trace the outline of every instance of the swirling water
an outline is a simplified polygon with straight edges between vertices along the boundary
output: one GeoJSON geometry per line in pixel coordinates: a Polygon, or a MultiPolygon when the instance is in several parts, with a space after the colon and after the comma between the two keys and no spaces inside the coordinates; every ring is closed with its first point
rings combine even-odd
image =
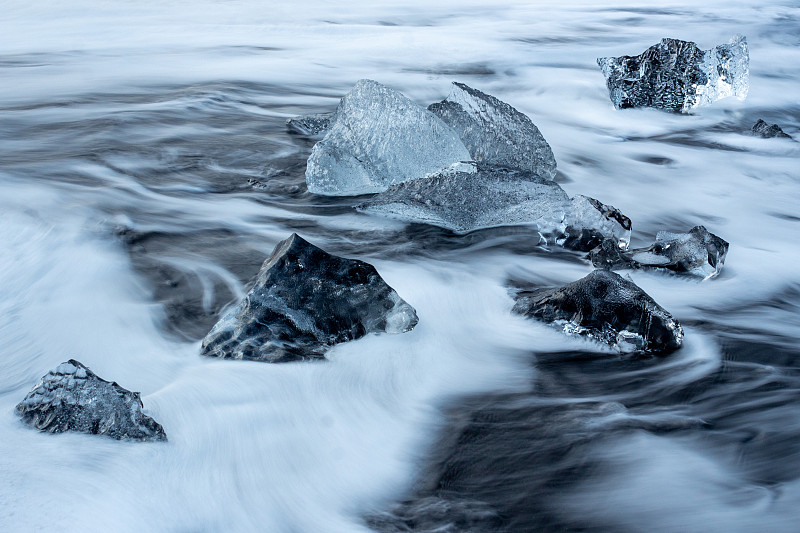
{"type": "Polygon", "coordinates": [[[0,531],[401,531],[467,527],[464,509],[487,510],[497,531],[796,531],[800,510],[800,272],[800,164],[800,143],[744,135],[759,117],[800,138],[800,11],[795,2],[579,2],[559,3],[392,0],[341,5],[315,0],[267,5],[259,2],[75,0],[54,6],[10,0],[0,14],[0,344],[0,531]],[[592,267],[577,254],[536,248],[533,232],[521,227],[479,231],[465,236],[355,213],[356,198],[327,198],[308,194],[302,175],[313,141],[286,133],[283,121],[292,115],[330,110],[357,79],[367,77],[395,87],[423,105],[444,98],[455,79],[495,95],[529,114],[553,147],[563,188],[614,205],[633,219],[633,245],[643,245],[659,230],[683,231],[701,223],[732,244],[722,276],[703,283],[641,271],[631,277],[686,326],[686,346],[665,360],[627,360],[511,314],[510,280],[552,286],[580,278],[592,267]],[[368,260],[418,312],[421,322],[412,333],[369,337],[333,348],[327,362],[272,365],[199,358],[199,341],[225,306],[240,297],[275,243],[293,231],[336,254],[368,260]],[[751,54],[751,87],[747,101],[725,100],[686,116],[644,110],[614,111],[594,59],[640,51],[665,36],[688,39],[707,49],[738,33],[748,36],[751,54]],[[42,435],[20,424],[12,408],[47,370],[72,357],[142,396],[147,412],[165,426],[168,444],[129,443],[78,434],[42,435]]]}

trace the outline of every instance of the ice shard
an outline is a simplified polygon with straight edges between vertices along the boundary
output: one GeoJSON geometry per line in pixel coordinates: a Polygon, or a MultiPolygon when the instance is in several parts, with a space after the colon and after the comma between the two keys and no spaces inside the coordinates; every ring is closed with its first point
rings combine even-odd
{"type": "Polygon", "coordinates": [[[531,172],[548,179],[554,178],[556,173],[556,162],[551,148],[530,118],[505,102],[461,83],[454,82],[448,99],[429,105],[428,110],[435,114],[457,132],[475,162],[491,165],[507,167],[531,172]]]}
{"type": "Polygon", "coordinates": [[[692,275],[706,279],[716,277],[723,266],[729,246],[728,242],[710,232],[703,226],[695,226],[687,233],[679,234],[662,231],[657,234],[654,244],[648,247],[628,250],[621,249],[611,240],[605,242],[590,252],[590,257],[594,266],[598,268],[615,269],[630,268],[635,269],[640,268],[671,271],[676,273],[692,275]]]}
{"type": "Polygon", "coordinates": [[[419,322],[415,310],[398,295],[380,276],[372,265],[361,261],[334,256],[307,242],[295,233],[278,244],[263,265],[252,288],[240,303],[222,317],[202,341],[202,354],[214,357],[276,362],[322,358],[329,347],[335,344],[360,338],[370,333],[402,333],[410,330],[419,322]]]}
{"type": "Polygon", "coordinates": [[[609,345],[624,353],[640,352],[645,353],[666,354],[679,348],[682,344],[683,330],[680,324],[637,285],[613,272],[604,270],[595,270],[586,277],[557,289],[548,291],[524,291],[517,295],[514,311],[525,316],[553,324],[568,334],[584,336],[609,345]]]}
{"type": "Polygon", "coordinates": [[[765,138],[787,138],[791,139],[791,136],[787,134],[776,124],[769,124],[760,118],[753,126],[751,132],[753,135],[765,138]]]}
{"type": "Polygon", "coordinates": [[[286,120],[287,129],[291,132],[302,135],[309,136],[320,136],[325,134],[330,127],[331,122],[334,115],[333,113],[322,113],[318,114],[313,114],[296,117],[286,120]]]}
{"type": "Polygon", "coordinates": [[[702,105],[707,105],[723,98],[734,96],[741,100],[746,98],[749,88],[749,53],[745,36],[736,36],[729,43],[720,45],[710,50],[701,50],[696,43],[666,38],[637,56],[604,57],[597,60],[605,77],[611,100],[616,108],[650,107],[674,111],[685,112],[702,105]]]}
{"type": "Polygon", "coordinates": [[[347,95],[342,98],[326,135],[313,149],[307,163],[306,180],[309,191],[318,194],[338,196],[356,195],[380,192],[394,184],[422,177],[470,159],[470,154],[456,133],[436,116],[398,92],[371,80],[360,80],[347,95]]]}
{"type": "Polygon", "coordinates": [[[580,196],[570,199],[566,192],[555,182],[525,171],[479,165],[474,173],[448,171],[393,186],[387,191],[377,195],[357,207],[361,211],[411,222],[425,223],[449,229],[457,233],[464,233],[483,228],[513,225],[533,225],[540,234],[543,244],[557,244],[569,248],[588,251],[608,237],[626,247],[630,237],[631,221],[614,208],[587,197],[580,196]]]}
{"type": "Polygon", "coordinates": [[[116,383],[103,380],[78,361],[71,359],[45,375],[41,380],[16,407],[16,411],[23,421],[41,431],[53,433],[72,431],[103,435],[117,439],[126,439],[144,441],[166,440],[166,435],[161,425],[143,413],[140,394],[124,389],[116,383]]]}

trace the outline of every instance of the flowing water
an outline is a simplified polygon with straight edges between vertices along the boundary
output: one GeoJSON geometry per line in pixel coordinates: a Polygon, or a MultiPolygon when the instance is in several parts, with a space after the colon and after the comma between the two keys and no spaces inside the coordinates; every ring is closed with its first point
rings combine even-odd
{"type": "Polygon", "coordinates": [[[797,531],[800,505],[800,142],[744,135],[758,118],[777,123],[800,141],[800,7],[794,2],[535,2],[415,1],[338,3],[310,0],[290,2],[73,0],[55,5],[7,0],[0,11],[0,423],[0,531],[319,532],[415,531],[797,531]],[[732,244],[720,278],[702,282],[637,270],[631,277],[686,326],[685,346],[669,358],[632,360],[511,314],[510,284],[553,286],[579,279],[592,269],[580,254],[537,248],[535,233],[525,227],[484,230],[461,236],[423,225],[408,225],[354,212],[362,198],[327,198],[307,193],[303,170],[314,141],[287,133],[283,122],[293,115],[329,111],[358,78],[374,78],[425,105],[445,97],[456,79],[505,100],[531,116],[553,148],[564,190],[613,204],[633,220],[633,246],[644,246],[659,230],[684,231],[700,223],[732,244]],[[274,245],[293,231],[334,254],[366,260],[418,311],[420,323],[410,334],[371,336],[333,348],[326,362],[275,365],[201,358],[199,342],[224,308],[241,297],[274,245]],[[738,33],[748,36],[751,58],[750,95],[745,102],[727,99],[689,115],[612,108],[595,57],[639,53],[665,36],[697,41],[706,50],[738,33]],[[46,371],[71,357],[141,395],[146,409],[168,432],[168,443],[132,443],[79,434],[43,435],[19,423],[13,408],[46,371]]]}

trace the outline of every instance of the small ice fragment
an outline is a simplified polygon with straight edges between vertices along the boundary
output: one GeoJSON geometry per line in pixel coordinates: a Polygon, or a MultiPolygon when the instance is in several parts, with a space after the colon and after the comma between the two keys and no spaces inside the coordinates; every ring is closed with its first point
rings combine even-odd
{"type": "Polygon", "coordinates": [[[751,131],[752,135],[758,136],[764,138],[787,138],[791,139],[791,136],[787,134],[776,124],[769,124],[760,118],[753,126],[751,131]]]}
{"type": "Polygon", "coordinates": [[[696,276],[705,279],[716,277],[721,270],[729,247],[729,243],[710,232],[703,226],[696,226],[687,233],[678,234],[662,231],[657,234],[654,244],[645,248],[622,250],[615,246],[614,241],[605,242],[590,252],[590,257],[594,266],[598,268],[614,269],[625,268],[646,268],[660,270],[667,270],[678,273],[696,276]]]}
{"type": "Polygon", "coordinates": [[[455,132],[437,117],[398,92],[371,80],[360,80],[341,100],[326,136],[316,144],[307,163],[306,180],[310,193],[338,196],[367,194],[384,191],[391,185],[422,177],[449,167],[457,162],[470,160],[470,154],[455,132]]]}
{"type": "Polygon", "coordinates": [[[330,126],[334,113],[320,113],[307,115],[291,118],[286,121],[287,129],[292,132],[302,135],[311,136],[318,136],[326,133],[330,126]]]}
{"type": "Polygon", "coordinates": [[[597,60],[605,77],[611,100],[616,108],[651,107],[675,111],[686,112],[702,105],[708,105],[720,99],[732,96],[744,101],[749,91],[749,53],[746,38],[738,34],[729,43],[720,45],[710,50],[701,50],[696,43],[667,38],[637,56],[604,57],[597,60]]]}
{"type": "Polygon", "coordinates": [[[456,131],[467,148],[473,160],[479,163],[528,171],[547,179],[554,179],[556,172],[556,162],[551,148],[531,119],[508,104],[494,97],[461,83],[453,82],[450,96],[446,100],[429,105],[428,110],[435,114],[456,131]]]}

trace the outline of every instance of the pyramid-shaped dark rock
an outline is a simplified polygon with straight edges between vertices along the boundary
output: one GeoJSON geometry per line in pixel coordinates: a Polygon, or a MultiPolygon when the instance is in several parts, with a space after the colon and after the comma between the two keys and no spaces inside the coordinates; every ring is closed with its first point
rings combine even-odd
{"type": "Polygon", "coordinates": [[[682,344],[683,332],[681,325],[638,286],[611,271],[596,270],[586,277],[555,290],[540,292],[523,292],[518,295],[514,311],[522,315],[557,325],[569,334],[586,336],[608,344],[622,352],[669,353],[679,348],[682,344]]]}
{"type": "Polygon", "coordinates": [[[116,383],[103,380],[78,361],[71,359],[48,373],[41,380],[16,407],[16,411],[23,421],[41,431],[56,433],[71,431],[105,435],[117,439],[127,439],[145,441],[166,440],[166,435],[161,425],[142,413],[143,406],[139,393],[124,389],[116,383]]]}
{"type": "Polygon", "coordinates": [[[402,333],[410,330],[419,322],[415,310],[399,296],[380,276],[372,265],[361,261],[334,256],[307,242],[295,233],[279,244],[261,268],[254,286],[239,304],[222,317],[203,340],[201,354],[215,357],[275,362],[320,358],[331,345],[359,338],[374,332],[402,333]]]}

